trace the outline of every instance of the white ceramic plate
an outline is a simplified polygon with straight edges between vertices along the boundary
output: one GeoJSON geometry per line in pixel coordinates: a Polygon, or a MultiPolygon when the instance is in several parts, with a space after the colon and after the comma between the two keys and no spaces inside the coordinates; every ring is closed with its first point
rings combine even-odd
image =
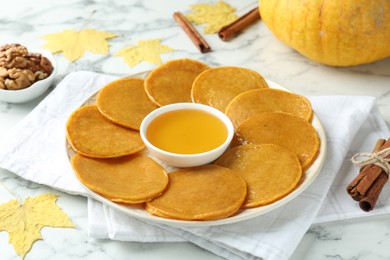
{"type": "MultiPolygon", "coordinates": [[[[271,204],[264,206],[250,209],[246,209],[235,215],[225,219],[206,221],[192,221],[178,220],[163,218],[151,215],[146,211],[140,208],[130,207],[115,203],[101,196],[88,188],[80,182],[81,185],[87,190],[91,197],[125,214],[136,218],[157,223],[178,226],[213,226],[233,223],[250,219],[267,213],[284,205],[295,198],[309,187],[309,186],[315,179],[319,173],[325,160],[326,150],[326,137],[325,132],[317,116],[314,114],[312,123],[318,134],[321,143],[318,156],[314,162],[306,172],[304,173],[302,182],[297,188],[286,196],[271,204]]],[[[271,88],[280,89],[291,92],[287,89],[271,81],[267,80],[267,82],[271,88]]],[[[66,143],[66,147],[69,160],[74,154],[74,152],[67,141],[66,143]]],[[[87,100],[85,104],[94,104],[96,100],[96,94],[87,100]]],[[[135,77],[145,77],[148,73],[143,73],[132,76],[135,77]]],[[[173,170],[173,168],[166,165],[162,165],[167,169],[168,172],[173,170]]]]}

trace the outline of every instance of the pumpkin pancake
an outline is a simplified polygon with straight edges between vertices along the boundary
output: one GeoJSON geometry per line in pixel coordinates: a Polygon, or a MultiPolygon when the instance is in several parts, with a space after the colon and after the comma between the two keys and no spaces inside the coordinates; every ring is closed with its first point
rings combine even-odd
{"type": "Polygon", "coordinates": [[[185,168],[169,173],[169,183],[168,187],[160,197],[154,199],[146,204],[146,210],[150,213],[161,217],[168,218],[186,220],[211,220],[229,217],[238,211],[245,199],[247,190],[245,181],[238,174],[227,168],[216,165],[208,165],[200,167],[185,168]]]}
{"type": "Polygon", "coordinates": [[[251,144],[234,147],[222,155],[215,163],[216,164],[231,169],[243,177],[246,182],[248,187],[248,191],[246,199],[242,207],[245,208],[251,208],[269,204],[283,197],[292,191],[296,187],[300,180],[302,175],[302,169],[298,158],[295,154],[284,148],[278,145],[270,144],[261,144],[259,145],[251,144]]]}
{"type": "Polygon", "coordinates": [[[252,117],[246,120],[237,128],[233,143],[235,145],[239,145],[253,143],[255,144],[270,143],[276,144],[286,148],[295,153],[298,157],[301,163],[303,170],[306,170],[314,161],[318,154],[320,142],[316,130],[310,123],[303,119],[283,112],[265,112],[252,117]]]}
{"type": "Polygon", "coordinates": [[[233,98],[237,96],[237,95],[246,91],[258,88],[266,88],[268,86],[263,77],[255,71],[249,69],[229,66],[225,66],[221,67],[213,68],[204,72],[197,77],[193,84],[191,95],[192,97],[192,101],[196,103],[200,103],[214,107],[224,112],[227,106],[233,98]]]}
{"type": "Polygon", "coordinates": [[[113,123],[106,119],[99,111],[96,105],[86,105],[73,112],[69,118],[66,125],[67,138],[71,146],[76,152],[89,157],[100,158],[111,158],[135,153],[143,149],[145,146],[138,131],[128,129],[113,123]]]}
{"type": "Polygon", "coordinates": [[[107,118],[117,124],[137,130],[139,130],[143,118],[152,111],[158,107],[155,104],[151,102],[145,92],[143,79],[133,78],[124,78],[122,79],[116,80],[110,83],[101,89],[98,94],[96,104],[100,112],[107,118]]]}
{"type": "Polygon", "coordinates": [[[232,121],[236,128],[241,123],[252,116],[265,112],[285,112],[302,118],[310,122],[311,122],[313,115],[312,107],[310,101],[306,98],[300,95],[277,89],[264,88],[260,89],[256,89],[245,92],[238,95],[230,102],[226,109],[225,113],[232,121]]]}
{"type": "Polygon", "coordinates": [[[168,177],[163,167],[144,154],[137,153],[132,155],[115,158],[105,159],[98,159],[85,157],[77,154],[72,157],[71,163],[78,179],[87,187],[93,191],[115,202],[126,203],[140,203],[148,201],[162,193],[168,184],[168,177]]]}
{"type": "Polygon", "coordinates": [[[191,102],[191,90],[193,82],[200,73],[210,68],[208,65],[192,59],[177,59],[165,63],[159,66],[150,73],[146,78],[144,83],[146,92],[152,102],[159,106],[162,106],[174,103],[187,102],[191,102]]]}

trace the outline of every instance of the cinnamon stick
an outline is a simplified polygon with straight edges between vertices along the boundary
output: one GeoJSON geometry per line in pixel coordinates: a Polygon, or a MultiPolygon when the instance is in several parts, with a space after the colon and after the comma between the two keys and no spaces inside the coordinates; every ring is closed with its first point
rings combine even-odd
{"type": "Polygon", "coordinates": [[[260,19],[260,13],[258,7],[256,7],[247,13],[237,19],[237,20],[226,26],[222,27],[218,33],[219,38],[224,41],[227,41],[234,37],[242,31],[260,19]]]}
{"type": "MultiPolygon", "coordinates": [[[[359,174],[347,187],[347,191],[353,199],[359,201],[359,205],[362,210],[366,211],[370,211],[374,208],[380,194],[384,186],[388,179],[388,175],[386,173],[382,168],[378,166],[373,164],[368,165],[363,167],[362,168],[359,174]]],[[[385,141],[382,139],[378,140],[374,149],[373,152],[378,152],[382,150],[390,147],[390,138],[385,141]]],[[[390,156],[386,156],[388,159],[390,156]]]]}
{"type": "Polygon", "coordinates": [[[373,184],[368,190],[365,196],[360,199],[359,204],[360,208],[365,211],[370,211],[374,208],[380,194],[384,186],[388,179],[388,175],[386,173],[382,172],[376,179],[373,184]]]}
{"type": "Polygon", "coordinates": [[[195,45],[201,52],[201,53],[205,53],[211,51],[211,47],[209,45],[200,34],[192,24],[186,19],[184,15],[179,12],[174,12],[173,16],[175,20],[185,32],[195,45]]]}

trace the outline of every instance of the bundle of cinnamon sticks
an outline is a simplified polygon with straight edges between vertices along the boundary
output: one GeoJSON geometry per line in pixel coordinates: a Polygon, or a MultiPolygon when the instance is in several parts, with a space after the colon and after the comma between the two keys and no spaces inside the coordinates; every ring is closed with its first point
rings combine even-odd
{"type": "MultiPolygon", "coordinates": [[[[376,203],[383,188],[388,179],[388,174],[383,167],[371,163],[365,166],[361,167],[360,171],[358,175],[347,187],[347,191],[354,200],[359,201],[359,205],[362,210],[366,211],[370,211],[374,208],[376,203]]],[[[390,147],[390,138],[386,140],[384,139],[379,139],[376,144],[372,152],[377,153],[382,151],[390,147]]],[[[390,158],[390,154],[384,157],[386,159],[390,158]]]]}

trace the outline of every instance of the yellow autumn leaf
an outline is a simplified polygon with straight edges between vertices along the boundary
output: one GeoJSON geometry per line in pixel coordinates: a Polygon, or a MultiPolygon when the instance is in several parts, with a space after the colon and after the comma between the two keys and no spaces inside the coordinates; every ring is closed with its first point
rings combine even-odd
{"type": "Polygon", "coordinates": [[[57,195],[51,194],[43,194],[33,198],[26,198],[23,204],[21,204],[16,200],[11,200],[7,203],[0,205],[0,231],[6,231],[9,235],[9,243],[12,244],[15,250],[23,259],[26,254],[31,248],[33,243],[37,240],[42,239],[40,232],[41,228],[45,226],[56,227],[75,227],[66,214],[56,205],[57,195]]]}
{"type": "Polygon", "coordinates": [[[222,1],[212,4],[202,3],[204,4],[194,4],[189,7],[195,11],[186,15],[186,17],[189,21],[194,23],[198,25],[203,24],[208,24],[204,29],[204,33],[209,34],[217,33],[222,27],[231,23],[235,21],[238,17],[234,12],[237,10],[228,4],[222,1]]]}
{"type": "Polygon", "coordinates": [[[78,59],[83,56],[84,52],[89,51],[96,54],[108,54],[109,46],[107,40],[116,37],[116,35],[111,33],[102,31],[98,31],[94,29],[86,29],[78,31],[72,30],[65,30],[62,32],[50,34],[41,37],[49,42],[43,47],[49,50],[53,53],[63,52],[65,58],[72,62],[78,59]]]}
{"type": "Polygon", "coordinates": [[[124,57],[125,62],[131,67],[133,67],[143,61],[145,61],[151,64],[159,64],[163,62],[160,57],[160,53],[161,54],[173,51],[173,49],[167,46],[160,43],[160,39],[155,39],[151,40],[139,41],[137,46],[128,46],[118,51],[115,55],[124,57]]]}

